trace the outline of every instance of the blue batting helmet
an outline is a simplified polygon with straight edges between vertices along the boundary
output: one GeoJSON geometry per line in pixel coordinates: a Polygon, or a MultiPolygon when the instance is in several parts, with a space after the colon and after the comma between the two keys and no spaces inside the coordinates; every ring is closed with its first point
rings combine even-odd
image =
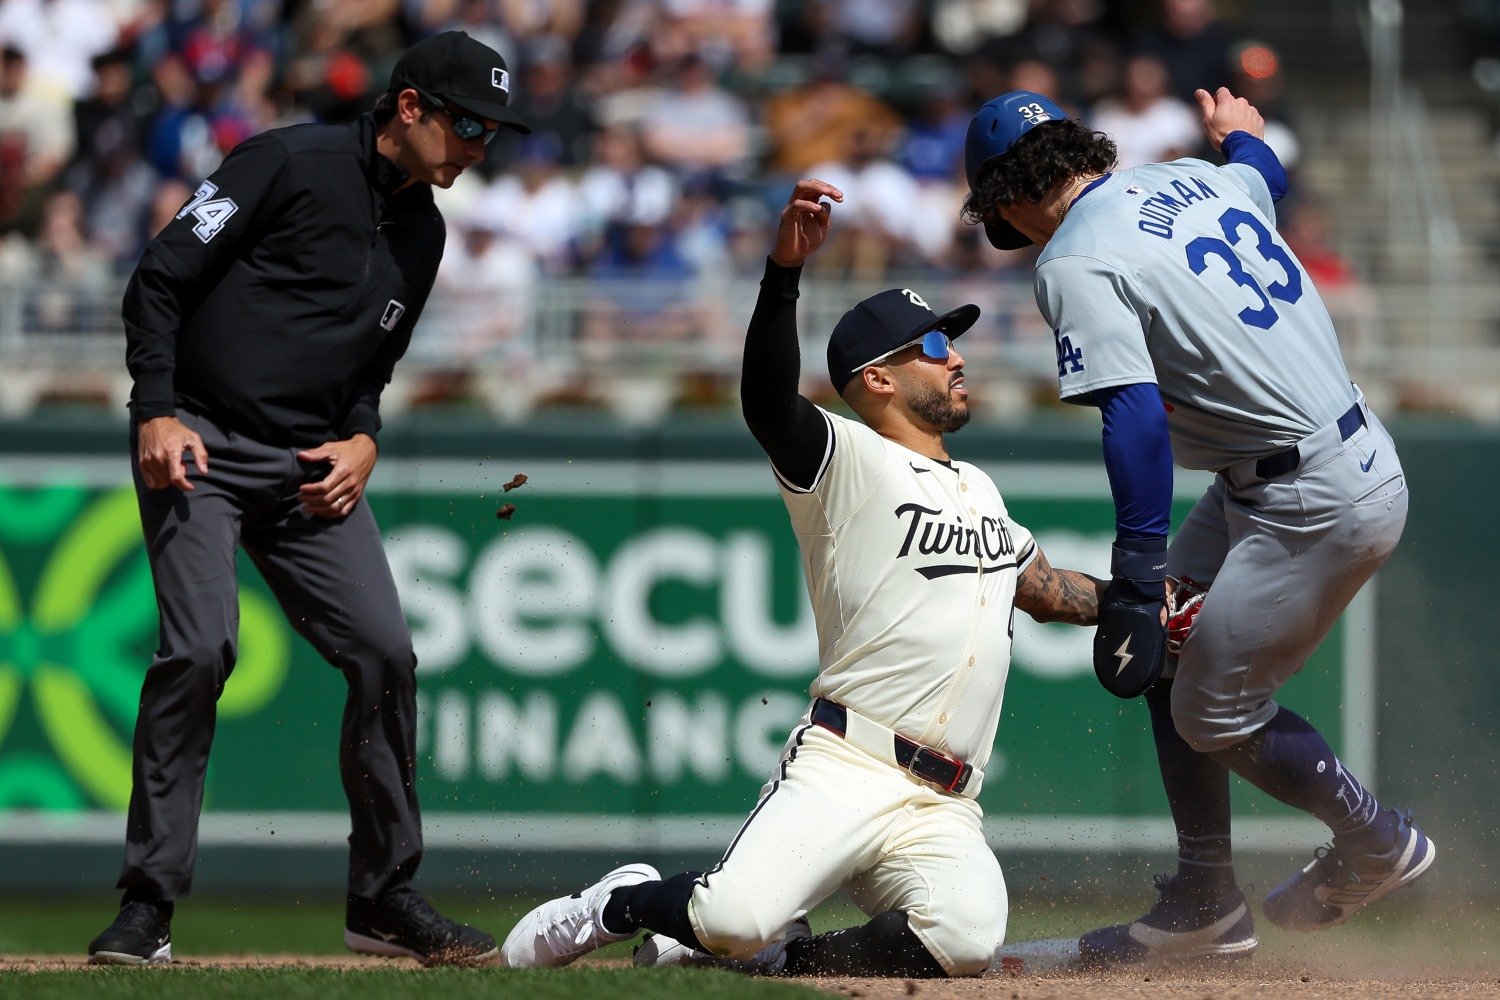
{"type": "MultiPolygon", "coordinates": [[[[972,191],[983,167],[992,160],[1006,154],[1019,139],[1037,125],[1049,121],[1066,121],[1069,117],[1055,102],[1040,94],[1029,91],[1013,91],[990,100],[982,107],[970,122],[965,141],[965,166],[968,183],[972,191]]],[[[984,225],[988,239],[995,248],[1009,250],[1028,245],[1031,241],[1004,220],[987,221],[984,225]]]]}

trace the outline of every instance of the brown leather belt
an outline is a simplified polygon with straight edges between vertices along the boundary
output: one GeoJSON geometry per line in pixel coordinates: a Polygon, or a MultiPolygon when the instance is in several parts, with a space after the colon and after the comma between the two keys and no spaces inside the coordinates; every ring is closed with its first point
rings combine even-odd
{"type": "MultiPolygon", "coordinates": [[[[933,784],[948,792],[961,795],[972,777],[973,769],[969,764],[893,732],[891,753],[898,765],[916,777],[933,784]]],[[[812,723],[830,731],[841,738],[845,738],[848,730],[848,710],[843,706],[823,698],[817,698],[811,713],[812,723]]]]}

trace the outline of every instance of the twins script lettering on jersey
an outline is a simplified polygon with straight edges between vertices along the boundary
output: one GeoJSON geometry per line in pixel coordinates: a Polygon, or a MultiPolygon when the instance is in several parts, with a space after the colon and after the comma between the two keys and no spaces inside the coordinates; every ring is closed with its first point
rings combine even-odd
{"type": "MultiPolygon", "coordinates": [[[[910,520],[897,558],[913,555],[913,543],[916,555],[942,555],[969,556],[981,559],[980,572],[989,572],[1015,565],[1013,560],[1001,562],[1015,554],[1013,540],[1003,519],[990,516],[980,517],[978,530],[956,518],[952,521],[942,520],[945,511],[907,502],[894,509],[897,518],[910,520]]],[[[962,573],[973,573],[976,569],[975,562],[971,561],[960,564],[918,566],[917,572],[929,579],[962,573]]]]}

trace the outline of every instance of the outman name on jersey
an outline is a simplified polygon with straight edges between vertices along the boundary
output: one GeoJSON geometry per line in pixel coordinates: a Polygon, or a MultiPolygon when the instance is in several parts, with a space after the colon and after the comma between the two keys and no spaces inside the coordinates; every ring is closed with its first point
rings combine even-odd
{"type": "Polygon", "coordinates": [[[1009,663],[1016,580],[1037,550],[1029,531],[1010,518],[994,482],[982,471],[964,462],[942,463],[887,440],[864,425],[824,411],[830,429],[828,454],[811,491],[780,485],[799,544],[819,638],[820,672],[809,690],[921,742],[983,767],[995,738],[1009,663]]]}

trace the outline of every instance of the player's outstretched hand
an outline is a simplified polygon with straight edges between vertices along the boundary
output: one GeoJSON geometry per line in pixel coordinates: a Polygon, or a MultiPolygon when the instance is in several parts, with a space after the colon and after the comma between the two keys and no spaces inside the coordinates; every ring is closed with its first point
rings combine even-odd
{"type": "Polygon", "coordinates": [[[150,489],[173,487],[188,493],[195,488],[187,477],[187,467],[183,460],[183,452],[191,452],[198,473],[206,474],[208,467],[208,454],[200,435],[185,425],[175,416],[165,416],[145,420],[138,427],[138,463],[146,486],[150,489]]]}
{"type": "Polygon", "coordinates": [[[298,460],[308,463],[326,463],[330,471],[323,479],[299,486],[299,497],[304,511],[314,516],[330,519],[341,519],[349,514],[362,496],[378,455],[378,448],[370,435],[359,433],[347,440],[327,442],[315,448],[299,451],[298,460]]]}
{"type": "Polygon", "coordinates": [[[824,243],[830,228],[832,206],[822,198],[842,203],[844,194],[832,185],[817,179],[806,179],[797,183],[787,205],[782,211],[775,243],[770,255],[773,261],[782,266],[790,267],[799,265],[824,243]]]}
{"type": "Polygon", "coordinates": [[[1259,111],[1244,98],[1235,96],[1225,87],[1220,87],[1212,94],[1203,89],[1195,90],[1195,97],[1202,113],[1204,128],[1210,142],[1216,150],[1220,149],[1223,139],[1233,131],[1244,131],[1258,138],[1264,139],[1264,121],[1259,111]]]}

